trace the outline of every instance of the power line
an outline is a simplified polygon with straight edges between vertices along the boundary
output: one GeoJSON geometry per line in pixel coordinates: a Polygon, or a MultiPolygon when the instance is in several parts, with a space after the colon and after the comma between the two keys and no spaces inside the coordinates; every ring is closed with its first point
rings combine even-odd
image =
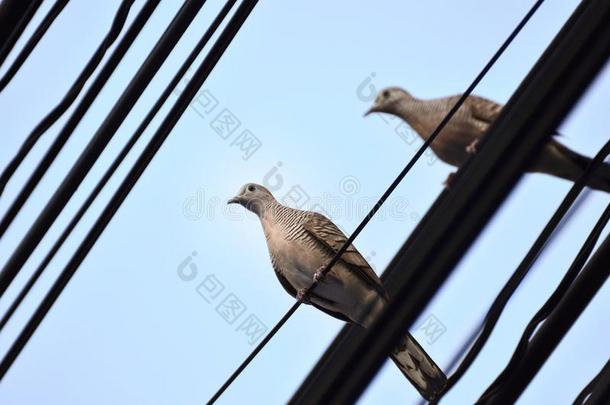
{"type": "Polygon", "coordinates": [[[507,365],[485,392],[481,398],[485,398],[492,395],[502,387],[515,369],[527,351],[528,345],[537,328],[555,309],[570,287],[590,256],[603,230],[610,219],[610,203],[604,211],[597,222],[584,243],[573,262],[555,290],[543,305],[532,318],[526,327],[519,342],[512,356],[507,365]]]}
{"type": "Polygon", "coordinates": [[[43,0],[4,0],[0,2],[0,66],[1,66],[28,24],[31,19],[36,12],[43,0]]]}
{"type": "MultiPolygon", "coordinates": [[[[101,234],[174,127],[179,119],[186,110],[204,82],[249,15],[258,0],[244,0],[235,12],[181,94],[164,119],[139,157],[77,249],[29,320],[0,363],[0,380],[4,377],[14,361],[44,318],[96,241],[101,234]]],[[[180,12],[192,13],[188,6],[193,6],[192,1],[188,1],[180,12]]]]}
{"type": "MultiPolygon", "coordinates": [[[[490,69],[545,0],[538,0],[489,61],[435,129],[383,194],[358,226],[323,269],[322,274],[321,281],[364,228],[388,198],[435,139],[490,69]]],[[[216,401],[222,394],[264,347],[267,343],[299,307],[302,302],[297,300],[287,312],[235,371],[212,397],[208,402],[208,405],[216,401]]],[[[305,298],[318,285],[319,281],[313,281],[306,291],[305,298]]]]}
{"type": "Polygon", "coordinates": [[[563,119],[607,61],[610,44],[608,20],[610,4],[602,0],[585,0],[576,9],[505,106],[482,140],[479,151],[460,169],[452,187],[442,193],[397,253],[383,275],[384,284],[392,298],[385,309],[368,329],[345,327],[330,345],[291,399],[290,403],[354,403],[387,359],[388,353],[438,291],[517,182],[563,119]]]}
{"type": "Polygon", "coordinates": [[[12,79],[19,70],[25,61],[44,35],[48,29],[70,0],[57,0],[24,46],[15,59],[13,63],[6,72],[4,76],[0,80],[0,93],[12,79]]]}
{"type": "MultiPolygon", "coordinates": [[[[608,235],[552,312],[539,328],[528,345],[527,351],[509,377],[491,396],[480,399],[481,403],[490,404],[511,404],[515,402],[536,375],[542,366],[588,305],[610,275],[610,237],[608,235]]],[[[608,394],[608,384],[596,384],[596,386],[605,385],[600,393],[608,394]]],[[[592,397],[589,403],[594,404],[607,402],[592,401],[592,397]]]]}
{"type": "Polygon", "coordinates": [[[587,401],[587,405],[607,405],[610,401],[610,364],[606,364],[606,365],[598,377],[595,385],[587,401]]]}
{"type": "Polygon", "coordinates": [[[42,261],[30,277],[18,295],[9,307],[0,320],[0,331],[2,330],[60,248],[107,183],[161,108],[190,67],[236,2],[236,0],[228,0],[192,51],[146,116],[91,192],[42,261]]]}
{"type": "MultiPolygon", "coordinates": [[[[593,389],[597,383],[603,369],[583,388],[583,389],[579,394],[575,400],[574,399],[573,405],[583,405],[589,397],[591,394],[593,389]]],[[[606,363],[606,365],[610,364],[610,363],[606,363]]]]}
{"type": "Polygon", "coordinates": [[[0,274],[0,297],[5,292],[9,285],[72,196],[113,136],[160,68],[203,5],[206,0],[187,0],[182,6],[163,34],[131,80],[84,150],[81,154],[13,253],[0,274]]]}
{"type": "MultiPolygon", "coordinates": [[[[592,394],[595,392],[598,392],[602,390],[607,390],[607,388],[610,384],[609,378],[610,376],[610,360],[608,360],[604,366],[599,372],[582,390],[574,401],[572,405],[582,405],[586,403],[591,405],[594,403],[595,399],[592,394]],[[591,398],[591,402],[587,401],[591,398]]],[[[606,403],[608,402],[606,397],[606,403]]]]}
{"type": "Polygon", "coordinates": [[[601,166],[610,152],[610,142],[598,152],[581,176],[570,189],[553,215],[547,223],[515,271],[511,276],[493,302],[485,318],[483,329],[457,369],[448,379],[444,395],[460,380],[480,353],[490,336],[508,302],[519,286],[537,259],[540,253],[545,247],[549,239],[581,192],[585,187],[587,179],[592,176],[595,170],[601,166]]]}
{"type": "MultiPolygon", "coordinates": [[[[137,18],[119,42],[104,65],[87,90],[64,125],[55,138],[15,199],[0,222],[0,239],[8,227],[46,172],[90,107],[126,53],[133,43],[143,27],[148,17],[146,19],[137,18]]],[[[147,0],[142,9],[142,18],[147,12],[151,14],[161,0],[147,0]]],[[[4,184],[0,181],[0,187],[4,184]]]]}
{"type": "MultiPolygon", "coordinates": [[[[456,351],[448,364],[445,369],[449,371],[460,365],[460,362],[471,348],[482,331],[485,325],[486,316],[483,316],[471,331],[460,348],[456,351]]],[[[568,211],[547,241],[547,245],[552,242],[555,236],[560,233],[569,218],[571,218],[574,213],[576,213],[586,199],[591,193],[591,189],[585,188],[568,211]]],[[[423,405],[429,401],[422,401],[419,405],[423,405]]],[[[445,392],[448,390],[445,387],[445,392]]]]}
{"type": "MultiPolygon", "coordinates": [[[[125,148],[120,154],[121,158],[114,162],[92,192],[91,194],[50,250],[29,279],[18,295],[3,315],[0,321],[0,331],[2,330],[42,273],[69,235],[72,230],[77,224],[111,176],[127,153],[129,152],[129,148],[125,148]]],[[[156,0],[154,1],[148,1],[142,8],[136,17],[123,38],[116,48],[124,48],[124,45],[132,43],[134,38],[138,35],[149,19],[160,2],[156,0]]],[[[133,136],[137,138],[145,129],[149,122],[154,116],[149,114],[133,136]]]]}
{"type": "MultiPolygon", "coordinates": [[[[90,59],[85,67],[58,105],[53,108],[39,123],[26,138],[17,153],[5,168],[0,176],[0,195],[14,173],[38,140],[44,133],[48,129],[61,117],[74,101],[103,58],[107,50],[114,42],[120,33],[124,25],[130,9],[135,0],[123,0],[116,14],[108,33],[94,54],[90,59]]],[[[19,196],[10,207],[0,223],[0,238],[2,236],[22,207],[27,197],[24,199],[19,196]]]]}

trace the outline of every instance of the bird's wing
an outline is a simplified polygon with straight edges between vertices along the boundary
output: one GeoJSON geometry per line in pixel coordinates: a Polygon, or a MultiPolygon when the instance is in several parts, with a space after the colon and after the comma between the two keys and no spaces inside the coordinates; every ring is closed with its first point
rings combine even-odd
{"type": "Polygon", "coordinates": [[[503,107],[503,105],[482,97],[474,95],[470,95],[466,100],[466,104],[474,118],[485,123],[489,125],[497,118],[501,111],[503,107]]]}
{"type": "MultiPolygon", "coordinates": [[[[347,239],[345,235],[337,226],[324,216],[318,213],[313,213],[310,219],[303,224],[304,229],[324,247],[336,254],[340,248],[344,245],[347,239]]],[[[342,255],[340,260],[351,270],[355,272],[359,277],[364,282],[377,290],[381,296],[386,297],[387,295],[379,278],[368,263],[356,249],[353,245],[350,245],[342,255]]]]}
{"type": "MultiPolygon", "coordinates": [[[[294,298],[298,297],[297,296],[297,291],[296,289],[283,274],[279,268],[276,265],[272,255],[272,263],[274,270],[274,272],[283,288],[294,298]]],[[[322,306],[315,303],[316,302],[311,302],[311,305],[333,317],[337,318],[346,322],[350,322],[350,319],[348,317],[341,313],[330,310],[322,306]]],[[[311,298],[316,298],[321,301],[325,299],[324,298],[315,294],[315,290],[309,293],[311,298]]]]}
{"type": "MultiPolygon", "coordinates": [[[[324,307],[313,301],[311,301],[310,304],[319,310],[320,310],[325,313],[338,319],[349,323],[351,320],[347,316],[342,313],[331,310],[324,307]]],[[[316,299],[322,301],[324,300],[324,298],[316,294],[314,289],[314,291],[309,292],[311,300],[312,299],[316,299]]]]}
{"type": "MultiPolygon", "coordinates": [[[[496,120],[500,113],[504,105],[495,102],[486,98],[475,95],[471,95],[465,100],[470,112],[474,118],[485,123],[488,126],[496,120]]],[[[558,132],[554,130],[553,137],[558,137],[562,135],[558,132]]]]}

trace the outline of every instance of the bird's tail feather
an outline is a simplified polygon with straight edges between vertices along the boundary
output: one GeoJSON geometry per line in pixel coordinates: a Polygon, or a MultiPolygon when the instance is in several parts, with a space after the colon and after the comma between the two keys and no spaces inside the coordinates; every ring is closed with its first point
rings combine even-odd
{"type": "MultiPolygon", "coordinates": [[[[549,171],[552,174],[565,179],[573,181],[577,181],[590,163],[591,159],[567,148],[557,142],[554,146],[558,149],[560,155],[568,161],[569,165],[559,163],[548,167],[553,169],[549,171]]],[[[592,188],[610,193],[610,164],[604,162],[596,169],[587,182],[587,185],[592,188]]]]}
{"type": "Polygon", "coordinates": [[[443,372],[410,334],[407,334],[399,346],[392,352],[391,357],[400,370],[417,389],[424,398],[429,401],[435,399],[443,390],[446,384],[447,378],[443,372]]]}
{"type": "MultiPolygon", "coordinates": [[[[587,185],[592,188],[610,193],[610,164],[603,162],[595,171],[588,180],[587,185]]],[[[591,159],[570,150],[572,161],[580,167],[581,173],[573,180],[576,181],[584,171],[590,163],[591,159]]]]}

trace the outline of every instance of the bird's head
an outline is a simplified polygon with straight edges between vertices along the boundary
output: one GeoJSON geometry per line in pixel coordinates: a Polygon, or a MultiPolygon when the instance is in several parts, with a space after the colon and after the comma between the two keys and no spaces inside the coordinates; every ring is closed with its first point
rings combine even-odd
{"type": "Polygon", "coordinates": [[[266,208],[270,206],[271,203],[275,202],[275,199],[271,193],[271,192],[261,185],[253,183],[247,183],[241,187],[237,195],[234,197],[228,200],[227,204],[238,204],[243,206],[259,216],[263,214],[266,208]]]}
{"type": "Polygon", "coordinates": [[[366,116],[372,113],[379,112],[393,114],[398,114],[398,109],[401,102],[412,98],[412,96],[405,90],[399,87],[388,87],[379,92],[372,106],[363,116],[366,116]]]}

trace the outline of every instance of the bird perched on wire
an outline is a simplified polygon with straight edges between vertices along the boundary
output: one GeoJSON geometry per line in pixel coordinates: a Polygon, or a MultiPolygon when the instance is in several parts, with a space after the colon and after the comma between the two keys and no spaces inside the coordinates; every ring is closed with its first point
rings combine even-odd
{"type": "MultiPolygon", "coordinates": [[[[460,167],[472,154],[476,153],[479,140],[498,116],[503,106],[488,99],[474,95],[470,95],[432,143],[431,148],[439,159],[453,166],[460,167]]],[[[416,98],[402,88],[390,87],[380,91],[376,98],[372,107],[366,112],[365,116],[375,112],[391,114],[402,119],[425,141],[459,99],[460,95],[426,100],[416,98]]],[[[577,181],[592,159],[571,150],[552,137],[544,146],[536,160],[530,166],[529,171],[548,174],[572,181],[577,181]]],[[[588,185],[595,189],[610,192],[610,165],[604,163],[588,181],[588,185]]],[[[444,183],[449,187],[454,174],[453,172],[444,183]]]]}
{"type": "MultiPolygon", "coordinates": [[[[240,204],[257,215],[260,219],[269,250],[272,266],[281,284],[290,295],[339,319],[368,327],[388,302],[388,297],[380,280],[367,262],[352,244],[325,276],[321,271],[348,239],[334,223],[319,213],[294,209],[280,204],[266,188],[258,184],[250,183],[243,186],[235,197],[231,198],[228,203],[240,204]],[[315,279],[318,284],[313,290],[307,291],[315,279]]],[[[427,400],[434,399],[446,385],[446,376],[408,332],[390,355],[402,372],[427,400]]]]}

